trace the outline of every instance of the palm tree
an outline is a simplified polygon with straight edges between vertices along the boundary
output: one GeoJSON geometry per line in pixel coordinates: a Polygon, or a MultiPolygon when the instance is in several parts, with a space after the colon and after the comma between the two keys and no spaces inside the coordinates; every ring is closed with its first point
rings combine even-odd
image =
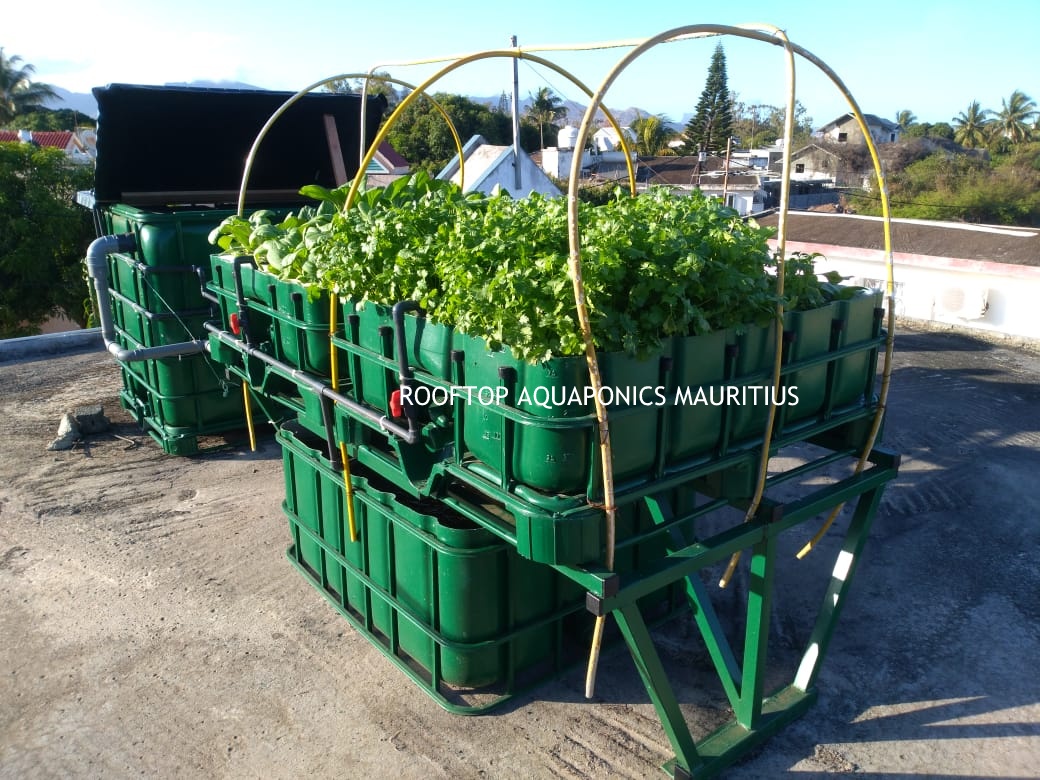
{"type": "Polygon", "coordinates": [[[1032,134],[1031,123],[1038,115],[1036,102],[1020,90],[1015,90],[1008,99],[1002,100],[1002,109],[996,113],[995,125],[994,130],[1006,138],[1012,143],[1019,143],[1029,140],[1032,134]]]}
{"type": "Polygon", "coordinates": [[[896,116],[896,124],[898,125],[901,132],[905,132],[909,127],[917,122],[917,117],[913,112],[907,109],[905,109],[898,112],[896,116]]]}
{"type": "Polygon", "coordinates": [[[8,123],[16,116],[32,106],[39,106],[48,99],[57,97],[55,90],[48,84],[32,82],[31,78],[35,72],[35,67],[29,64],[24,64],[20,56],[5,57],[3,48],[0,46],[0,124],[8,123]]]}
{"type": "Polygon", "coordinates": [[[538,125],[540,138],[540,148],[544,149],[544,129],[546,124],[551,125],[557,120],[567,115],[567,109],[562,100],[549,87],[540,87],[532,97],[532,101],[527,110],[528,115],[535,120],[538,125]]]}
{"type": "Polygon", "coordinates": [[[631,124],[631,130],[636,134],[636,150],[638,155],[646,157],[674,153],[668,148],[668,143],[676,134],[667,127],[668,118],[661,114],[646,116],[638,116],[631,124]]]}
{"type": "Polygon", "coordinates": [[[961,112],[952,121],[955,129],[954,141],[967,148],[977,148],[985,145],[989,137],[992,125],[991,112],[987,109],[982,109],[978,101],[972,101],[966,111],[961,112]]]}

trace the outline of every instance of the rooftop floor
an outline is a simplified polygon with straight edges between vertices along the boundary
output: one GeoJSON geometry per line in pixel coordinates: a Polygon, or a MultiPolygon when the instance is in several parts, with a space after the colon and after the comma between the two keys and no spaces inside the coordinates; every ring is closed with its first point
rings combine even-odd
{"type": "MultiPolygon", "coordinates": [[[[890,221],[893,252],[1029,266],[1040,266],[1040,229],[1032,228],[991,226],[922,220],[894,219],[890,221]]],[[[809,243],[877,250],[884,250],[883,222],[880,218],[856,215],[806,212],[788,213],[787,234],[789,240],[809,243]]],[[[779,215],[772,213],[758,220],[761,225],[776,227],[779,215]]]]}
{"type": "MultiPolygon", "coordinates": [[[[581,667],[486,717],[461,717],[443,711],[342,619],[287,563],[280,449],[268,436],[255,454],[239,447],[191,458],[166,456],[118,407],[119,370],[107,353],[81,350],[0,362],[0,777],[66,776],[445,777],[653,777],[669,753],[667,742],[626,650],[608,650],[600,664],[596,701],[585,702],[581,667]],[[45,451],[65,410],[101,402],[115,427],[66,452],[45,451]]],[[[858,771],[873,777],[951,776],[1034,777],[1040,749],[1040,689],[1034,675],[1040,652],[1040,524],[1035,479],[1040,470],[1040,355],[959,335],[903,329],[898,335],[885,445],[904,454],[900,477],[889,487],[821,677],[819,701],[807,714],[726,775],[737,778],[858,771]]],[[[726,706],[698,638],[683,619],[656,634],[666,663],[683,667],[678,694],[695,729],[715,723],[726,706]]],[[[791,558],[774,612],[777,635],[770,653],[783,663],[806,636],[801,579],[830,569],[823,550],[800,563],[791,558]]],[[[738,587],[719,594],[722,620],[742,594],[738,587]]]]}

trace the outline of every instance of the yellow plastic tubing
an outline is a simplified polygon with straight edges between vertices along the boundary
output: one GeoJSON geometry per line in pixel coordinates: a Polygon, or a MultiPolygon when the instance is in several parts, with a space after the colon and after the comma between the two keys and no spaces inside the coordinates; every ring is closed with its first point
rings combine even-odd
{"type": "MultiPolygon", "coordinates": [[[[793,109],[794,73],[792,51],[808,60],[823,71],[847,99],[867,142],[881,190],[889,312],[884,371],[878,407],[868,439],[856,468],[861,471],[872,448],[883,417],[891,372],[891,360],[894,332],[893,277],[890,218],[887,191],[877,153],[858,105],[837,74],[818,58],[803,48],[790,42],[779,28],[762,24],[734,26],[703,24],[676,28],[645,40],[621,59],[608,75],[592,99],[579,130],[576,148],[583,146],[591,124],[591,118],[601,104],[606,91],[624,68],[655,45],[684,38],[720,35],[732,35],[784,46],[788,56],[788,103],[785,136],[789,139],[793,129],[793,109]]],[[[585,309],[584,292],[580,271],[580,238],[577,221],[577,180],[579,171],[577,162],[572,169],[568,197],[570,263],[592,382],[595,387],[600,382],[598,367],[585,309]]],[[[614,505],[610,442],[605,408],[597,403],[597,414],[600,424],[608,549],[606,562],[608,569],[613,565],[614,505]]],[[[785,146],[778,259],[778,284],[782,285],[784,276],[783,255],[785,244],[787,203],[789,199],[790,141],[785,146]]],[[[586,681],[586,696],[592,697],[604,619],[600,617],[596,622],[586,681]]],[[[768,465],[768,454],[772,417],[767,428],[755,494],[755,512],[761,499],[768,465]]],[[[774,386],[778,381],[779,349],[774,372],[774,386]]],[[[782,315],[782,305],[777,312],[782,315]]]]}
{"type": "MultiPolygon", "coordinates": [[[[315,89],[335,81],[353,78],[365,79],[364,83],[367,90],[369,74],[352,74],[348,73],[325,78],[306,87],[288,98],[271,116],[260,130],[247,156],[238,201],[238,216],[243,216],[245,199],[249,179],[258,149],[272,126],[294,104],[315,89]]],[[[350,540],[358,541],[353,501],[353,491],[349,463],[344,442],[339,442],[339,449],[343,466],[343,474],[350,540]]],[[[246,405],[246,419],[251,448],[255,452],[255,432],[249,402],[249,382],[243,382],[243,393],[246,405]]],[[[460,159],[462,155],[462,143],[457,131],[443,107],[430,97],[431,104],[445,119],[452,134],[460,159]]],[[[363,93],[362,97],[361,132],[362,152],[364,151],[365,105],[363,93]]],[[[414,89],[412,84],[388,77],[379,77],[379,80],[395,83],[410,89],[414,89]]],[[[336,296],[332,295],[330,301],[332,331],[334,331],[336,296]]],[[[357,172],[355,182],[363,178],[371,154],[357,172]]],[[[338,389],[337,369],[333,362],[332,371],[332,389],[338,389]]],[[[373,154],[378,144],[373,145],[373,154]]]]}
{"type": "MultiPolygon", "coordinates": [[[[363,79],[365,90],[369,78],[392,83],[414,90],[414,86],[398,79],[384,76],[375,77],[364,73],[347,73],[325,78],[305,87],[288,98],[271,116],[259,131],[246,158],[237,207],[238,215],[243,217],[247,187],[258,149],[271,128],[292,105],[314,90],[333,82],[349,79],[363,79]]],[[[461,158],[462,147],[461,140],[455,127],[444,108],[436,101],[429,97],[432,104],[446,121],[461,158]]],[[[372,153],[360,167],[355,178],[363,177],[364,169],[374,155],[379,143],[374,143],[372,149],[372,153]]],[[[364,142],[364,131],[365,103],[362,101],[362,122],[361,131],[362,145],[364,142]]]]}

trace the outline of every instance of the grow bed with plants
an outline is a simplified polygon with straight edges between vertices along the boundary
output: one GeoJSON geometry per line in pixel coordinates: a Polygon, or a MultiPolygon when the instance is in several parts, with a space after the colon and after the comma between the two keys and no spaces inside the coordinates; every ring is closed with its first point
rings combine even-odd
{"type": "MultiPolygon", "coordinates": [[[[603,548],[598,426],[568,270],[566,203],[560,198],[465,195],[455,185],[419,174],[362,193],[352,208],[344,209],[345,189],[303,188],[319,202],[280,219],[268,211],[226,219],[210,238],[224,251],[212,257],[210,290],[220,303],[223,330],[211,333],[212,355],[250,385],[269,416],[295,416],[304,427],[327,439],[330,458],[342,442],[349,454],[413,496],[436,496],[515,544],[527,558],[557,564],[595,560],[603,548]]],[[[855,450],[866,440],[875,409],[872,389],[882,335],[878,293],[819,279],[808,255],[786,261],[781,385],[772,388],[778,301],[775,261],[767,245],[771,233],[698,193],[682,196],[655,189],[637,197],[619,194],[605,205],[580,209],[584,285],[615,442],[613,466],[621,511],[652,491],[692,482],[706,494],[736,499],[751,494],[771,398],[778,407],[772,432],[775,450],[794,441],[826,438],[839,449],[855,450]]]]}

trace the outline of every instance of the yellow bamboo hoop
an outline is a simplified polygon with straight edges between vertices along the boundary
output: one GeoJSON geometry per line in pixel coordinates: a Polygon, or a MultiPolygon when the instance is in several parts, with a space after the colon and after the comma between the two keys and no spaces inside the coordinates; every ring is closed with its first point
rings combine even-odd
{"type": "MultiPolygon", "coordinates": [[[[689,38],[731,34],[785,47],[788,58],[789,99],[784,136],[790,136],[793,126],[794,69],[792,53],[797,53],[821,69],[846,97],[867,139],[882,194],[882,203],[889,317],[883,378],[878,407],[867,442],[856,467],[858,474],[866,462],[881,425],[888,390],[894,332],[894,311],[890,216],[883,174],[862,113],[851,94],[834,71],[804,48],[790,42],[782,30],[771,25],[755,24],[734,26],[707,24],[679,27],[644,40],[622,58],[607,75],[588,107],[579,130],[576,147],[583,146],[591,124],[591,118],[602,103],[605,93],[620,73],[637,58],[658,44],[689,38]]],[[[585,308],[584,292],[580,271],[580,237],[577,222],[577,181],[580,163],[576,159],[572,168],[568,197],[568,211],[570,246],[570,262],[577,306],[582,325],[591,382],[595,391],[597,416],[600,426],[600,444],[603,473],[607,547],[605,564],[612,569],[615,532],[615,508],[613,492],[612,458],[606,409],[599,402],[599,370],[585,308]]],[[[765,433],[754,499],[745,519],[750,519],[760,503],[768,470],[768,460],[774,411],[771,404],[768,426],[765,433]]],[[[592,698],[605,617],[597,617],[586,678],[586,696],[592,698]]],[[[786,146],[782,189],[781,220],[785,219],[789,198],[790,142],[786,146]]],[[[779,225],[778,280],[781,293],[784,276],[783,253],[786,237],[786,223],[779,225]]],[[[782,323],[777,321],[778,343],[773,385],[778,385],[782,323]]],[[[735,568],[739,554],[735,554],[727,571],[735,568]]],[[[818,536],[822,536],[832,520],[827,523],[818,536]]],[[[782,316],[782,303],[778,308],[778,315],[782,316]]],[[[724,586],[728,578],[719,583],[724,586]]]]}
{"type": "MultiPolygon", "coordinates": [[[[322,79],[298,91],[285,101],[269,118],[258,133],[247,156],[240,188],[237,207],[239,216],[243,216],[248,183],[259,147],[272,127],[290,107],[315,89],[337,81],[348,79],[364,79],[364,89],[368,89],[368,78],[377,78],[381,81],[395,83],[409,89],[416,89],[412,84],[387,76],[375,77],[360,73],[344,73],[322,79]]],[[[337,442],[341,458],[350,541],[356,542],[358,538],[349,461],[344,442],[337,442]]],[[[448,114],[438,101],[428,98],[447,123],[461,160],[462,152],[462,143],[457,131],[448,114]]],[[[243,381],[243,391],[246,402],[246,418],[251,447],[255,452],[255,432],[248,400],[249,384],[243,381]]],[[[375,154],[379,142],[375,142],[364,162],[359,168],[354,179],[355,184],[363,180],[365,168],[375,154]]],[[[335,351],[329,344],[332,357],[331,370],[331,382],[334,390],[338,389],[338,373],[335,358],[335,351]]],[[[334,332],[337,295],[330,295],[330,333],[334,332]]],[[[361,141],[363,150],[366,108],[365,97],[363,93],[361,107],[361,141]]]]}

